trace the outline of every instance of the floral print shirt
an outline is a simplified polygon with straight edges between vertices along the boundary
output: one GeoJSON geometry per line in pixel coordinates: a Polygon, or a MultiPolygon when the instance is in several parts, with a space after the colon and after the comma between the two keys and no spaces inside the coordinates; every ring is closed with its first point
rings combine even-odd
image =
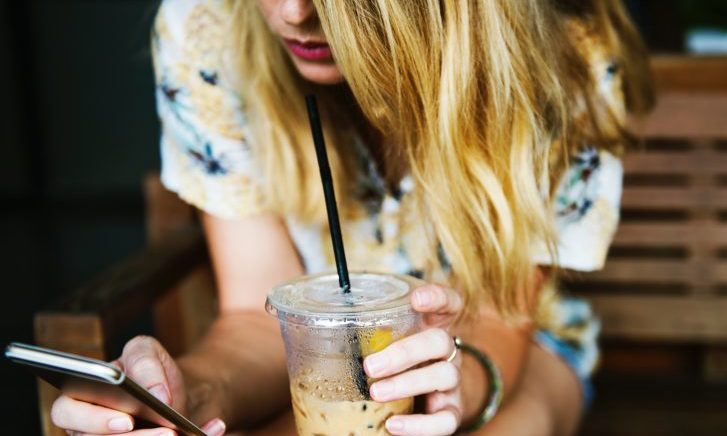
{"type": "MultiPolygon", "coordinates": [[[[163,184],[187,202],[216,216],[233,219],[264,212],[260,187],[265,177],[254,157],[255,145],[251,142],[242,101],[234,89],[235,78],[229,43],[225,30],[229,15],[222,0],[164,0],[157,15],[152,38],[158,108],[162,128],[161,147],[163,184]]],[[[622,168],[620,161],[610,153],[591,147],[583,147],[561,179],[554,196],[558,241],[556,264],[563,268],[590,272],[602,267],[618,221],[622,168]]],[[[361,187],[374,193],[366,207],[368,215],[342,222],[350,268],[406,273],[421,277],[426,263],[423,231],[409,194],[416,188],[412,179],[406,176],[395,190],[387,190],[364,144],[352,144],[362,163],[361,187]]],[[[552,283],[543,293],[538,320],[540,330],[536,338],[540,344],[562,357],[585,380],[597,362],[596,336],[599,326],[586,303],[560,296],[552,283]]],[[[311,273],[335,268],[325,224],[303,225],[292,215],[286,218],[289,231],[307,271],[311,273]]],[[[593,50],[591,62],[600,93],[614,94],[620,86],[613,74],[609,61],[601,51],[593,50]]],[[[441,269],[424,278],[431,281],[446,281],[448,275],[446,257],[441,253],[441,269]]],[[[554,261],[544,253],[535,255],[535,261],[543,265],[554,261]]]]}

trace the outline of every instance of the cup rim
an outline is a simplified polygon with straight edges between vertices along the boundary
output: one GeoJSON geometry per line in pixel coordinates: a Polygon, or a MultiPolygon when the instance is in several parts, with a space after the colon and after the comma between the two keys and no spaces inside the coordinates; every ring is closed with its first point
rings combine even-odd
{"type": "Polygon", "coordinates": [[[280,292],[285,288],[306,280],[313,280],[327,278],[338,280],[335,272],[328,272],[306,275],[276,285],[267,295],[265,307],[268,313],[279,318],[280,322],[290,323],[324,328],[349,327],[363,327],[380,326],[395,323],[400,317],[416,315],[416,313],[411,306],[410,297],[412,290],[424,284],[422,280],[408,275],[384,272],[368,271],[351,271],[349,275],[352,281],[370,276],[385,276],[405,284],[409,287],[401,296],[392,302],[401,304],[389,304],[382,308],[363,310],[346,310],[340,307],[333,310],[313,310],[310,306],[294,307],[276,300],[276,293],[280,292]]]}

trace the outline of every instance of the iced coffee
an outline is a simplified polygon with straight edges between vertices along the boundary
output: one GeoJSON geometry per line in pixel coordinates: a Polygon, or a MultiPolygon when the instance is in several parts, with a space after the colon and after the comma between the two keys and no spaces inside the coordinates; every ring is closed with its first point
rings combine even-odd
{"type": "Polygon", "coordinates": [[[342,435],[388,435],[384,424],[390,416],[411,413],[413,402],[412,398],[384,403],[373,402],[368,396],[368,387],[372,382],[362,371],[361,360],[369,354],[379,351],[392,342],[415,332],[419,326],[419,318],[409,304],[410,290],[420,285],[419,281],[408,276],[354,273],[351,277],[351,293],[341,293],[336,275],[310,276],[278,286],[268,295],[267,310],[278,317],[286,346],[292,403],[298,433],[303,436],[342,435]]]}
{"type": "Polygon", "coordinates": [[[355,401],[344,399],[354,397],[355,393],[342,391],[335,381],[321,379],[316,381],[312,380],[298,379],[291,384],[292,403],[298,434],[307,436],[322,435],[388,435],[385,426],[386,419],[394,415],[411,413],[413,402],[411,398],[384,403],[379,403],[369,400],[361,400],[355,401]]]}

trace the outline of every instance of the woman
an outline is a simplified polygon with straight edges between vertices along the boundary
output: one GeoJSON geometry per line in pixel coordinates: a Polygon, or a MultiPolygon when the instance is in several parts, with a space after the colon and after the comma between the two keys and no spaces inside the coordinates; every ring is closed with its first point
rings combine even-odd
{"type": "MultiPolygon", "coordinates": [[[[302,96],[313,91],[322,104],[350,268],[393,271],[422,277],[431,284],[414,291],[411,305],[423,314],[429,328],[364,359],[366,374],[379,380],[371,386],[371,397],[379,402],[421,394],[427,399],[419,414],[389,417],[385,426],[391,434],[431,435],[452,434],[461,424],[477,421],[498,380],[484,376],[477,362],[453,353],[452,331],[460,334],[498,367],[506,399],[493,420],[477,430],[485,434],[572,434],[589,393],[587,378],[598,360],[595,339],[597,324],[585,303],[556,297],[553,267],[585,271],[600,268],[617,222],[621,169],[615,154],[629,137],[623,128],[626,101],[634,112],[644,112],[650,104],[642,46],[619,3],[610,1],[367,0],[261,0],[255,1],[165,0],[155,25],[154,53],[162,129],[163,183],[199,209],[217,278],[220,315],[198,348],[173,360],[158,342],[143,336],[128,342],[118,363],[137,381],[216,435],[228,429],[252,428],[286,410],[289,405],[284,353],[276,321],[262,310],[265,294],[275,284],[304,273],[331,269],[333,263],[317,169],[302,96]]],[[[53,420],[60,427],[83,434],[127,434],[134,427],[130,416],[62,396],[53,406],[53,420]]],[[[288,414],[267,428],[268,434],[295,434],[288,414]]],[[[172,433],[165,429],[132,431],[134,435],[172,433]]]]}

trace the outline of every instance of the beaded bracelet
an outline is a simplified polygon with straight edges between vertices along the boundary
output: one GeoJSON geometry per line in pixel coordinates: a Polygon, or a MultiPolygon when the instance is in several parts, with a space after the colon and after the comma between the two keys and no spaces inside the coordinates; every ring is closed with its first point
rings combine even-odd
{"type": "Polygon", "coordinates": [[[482,367],[488,379],[489,385],[489,394],[484,406],[475,420],[459,428],[457,432],[471,432],[480,428],[494,417],[500,406],[503,398],[503,382],[500,371],[490,359],[483,352],[471,345],[462,342],[459,337],[455,337],[455,345],[464,352],[474,357],[482,367]]]}

